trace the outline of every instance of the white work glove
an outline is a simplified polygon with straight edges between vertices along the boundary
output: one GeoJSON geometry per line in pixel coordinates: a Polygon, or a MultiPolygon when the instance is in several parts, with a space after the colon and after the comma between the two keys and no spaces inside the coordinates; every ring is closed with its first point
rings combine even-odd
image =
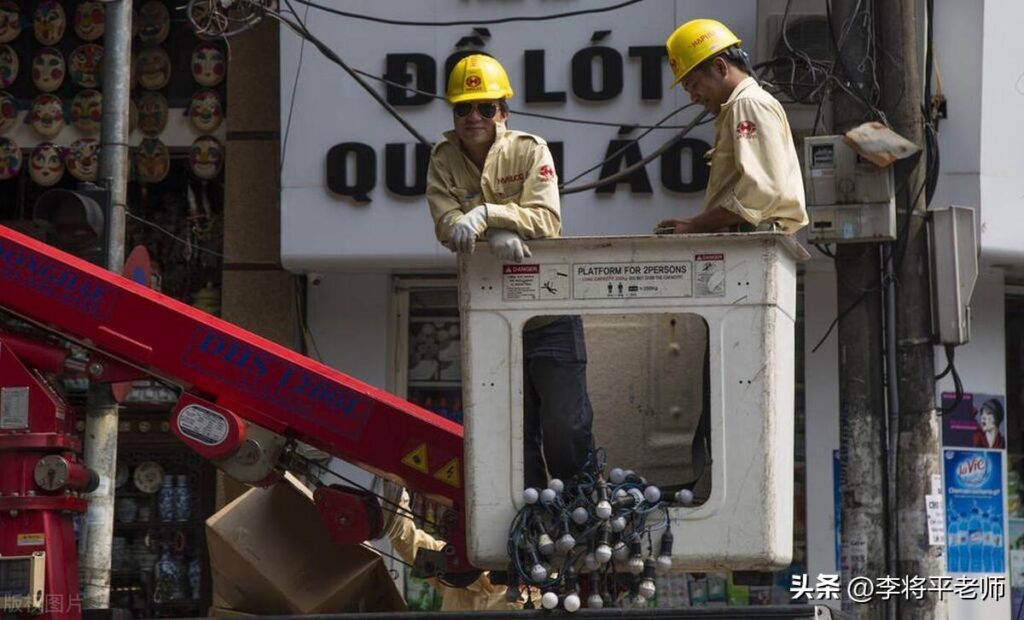
{"type": "Polygon", "coordinates": [[[522,262],[523,258],[532,256],[529,248],[525,243],[517,232],[505,229],[492,229],[488,234],[488,241],[493,252],[498,258],[504,261],[513,261],[517,263],[522,262]]]}
{"type": "Polygon", "coordinates": [[[449,239],[449,246],[452,251],[472,253],[475,246],[476,237],[487,229],[487,212],[485,204],[472,209],[456,221],[451,231],[449,239]]]}

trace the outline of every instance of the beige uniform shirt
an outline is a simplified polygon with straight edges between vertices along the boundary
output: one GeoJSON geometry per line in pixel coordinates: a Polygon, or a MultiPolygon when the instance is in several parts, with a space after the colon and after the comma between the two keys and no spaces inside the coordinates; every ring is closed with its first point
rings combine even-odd
{"type": "MultiPolygon", "coordinates": [[[[450,588],[433,579],[427,581],[442,594],[442,611],[453,611],[497,609],[521,609],[524,602],[516,601],[510,602],[506,600],[506,587],[492,584],[489,578],[489,573],[485,572],[474,582],[465,588],[450,588]]],[[[411,564],[414,560],[418,549],[423,548],[437,551],[443,549],[446,543],[415,527],[409,511],[409,494],[403,491],[400,503],[401,508],[398,514],[391,515],[386,533],[394,549],[402,559],[411,564]]]]}
{"type": "Polygon", "coordinates": [[[495,141],[487,155],[482,171],[463,153],[453,130],[444,134],[445,139],[433,147],[428,170],[426,195],[435,226],[435,233],[441,243],[447,242],[453,225],[463,214],[480,205],[487,205],[487,227],[514,230],[524,239],[557,237],[561,234],[560,203],[553,159],[545,141],[539,137],[519,131],[509,130],[498,123],[495,141]]]}
{"type": "Polygon", "coordinates": [[[803,179],[789,124],[783,107],[775,98],[760,87],[752,77],[741,82],[723,105],[715,121],[716,135],[714,148],[707,154],[711,168],[704,206],[705,210],[719,207],[736,214],[754,226],[776,221],[783,231],[791,234],[807,224],[803,179]]]}

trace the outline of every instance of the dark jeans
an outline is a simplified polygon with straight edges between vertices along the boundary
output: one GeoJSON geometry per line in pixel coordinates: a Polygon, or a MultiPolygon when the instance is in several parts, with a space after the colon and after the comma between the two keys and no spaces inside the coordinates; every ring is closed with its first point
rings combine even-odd
{"type": "Polygon", "coordinates": [[[526,486],[544,488],[548,479],[545,469],[554,477],[567,481],[582,469],[593,447],[592,424],[593,412],[587,391],[586,370],[586,350],[581,317],[575,315],[559,317],[552,323],[524,332],[524,477],[526,486]]]}

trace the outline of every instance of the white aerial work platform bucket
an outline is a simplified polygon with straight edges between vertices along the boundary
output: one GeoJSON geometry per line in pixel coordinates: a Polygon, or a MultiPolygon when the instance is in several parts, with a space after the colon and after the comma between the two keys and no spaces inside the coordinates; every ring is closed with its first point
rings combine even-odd
{"type": "MultiPolygon", "coordinates": [[[[797,263],[809,255],[792,237],[774,233],[733,234],[568,238],[528,242],[534,255],[519,264],[499,262],[482,243],[473,256],[459,259],[459,282],[462,325],[467,532],[470,560],[478,567],[496,569],[506,567],[509,525],[523,501],[523,325],[533,316],[577,314],[601,319],[603,315],[699,315],[707,327],[711,436],[710,492],[702,505],[668,510],[674,537],[674,566],[690,570],[776,570],[789,564],[792,557],[794,424],[794,324],[796,312],[797,263]]],[[[623,411],[621,415],[642,417],[643,411],[623,411]]],[[[680,441],[679,451],[689,449],[680,441]]]]}

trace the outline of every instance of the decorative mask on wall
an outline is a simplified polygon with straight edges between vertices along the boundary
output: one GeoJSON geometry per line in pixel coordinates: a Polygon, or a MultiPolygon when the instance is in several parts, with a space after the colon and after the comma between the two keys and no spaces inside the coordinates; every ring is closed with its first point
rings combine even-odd
{"type": "Polygon", "coordinates": [[[91,89],[85,89],[76,94],[71,104],[71,123],[83,133],[92,134],[99,131],[102,117],[102,94],[98,91],[91,89]]]}
{"type": "Polygon", "coordinates": [[[136,77],[139,83],[144,89],[157,90],[166,86],[170,80],[171,68],[170,59],[166,51],[159,47],[150,47],[141,51],[136,60],[136,77]]]}
{"type": "Polygon", "coordinates": [[[0,43],[6,43],[14,40],[20,35],[21,29],[20,17],[18,3],[8,0],[3,0],[0,4],[0,43]]]}
{"type": "Polygon", "coordinates": [[[158,0],[150,0],[139,9],[138,16],[139,24],[138,35],[141,41],[146,44],[158,44],[165,41],[170,31],[170,13],[166,6],[158,0]]]}
{"type": "Polygon", "coordinates": [[[102,37],[104,33],[105,13],[104,7],[101,2],[88,1],[79,3],[76,9],[74,19],[74,29],[77,36],[84,41],[92,41],[102,37]]]}
{"type": "Polygon", "coordinates": [[[13,49],[7,45],[0,45],[0,88],[7,88],[17,79],[19,67],[19,60],[17,55],[13,49]]]}
{"type": "Polygon", "coordinates": [[[168,149],[158,138],[144,138],[140,143],[136,153],[136,170],[139,181],[143,183],[157,183],[165,180],[170,168],[170,157],[168,149]]]}
{"type": "Polygon", "coordinates": [[[59,50],[51,47],[44,47],[36,51],[33,61],[32,70],[32,77],[33,83],[37,89],[43,92],[54,92],[62,85],[66,72],[65,61],[59,50]]]}
{"type": "Polygon", "coordinates": [[[192,53],[192,73],[195,80],[199,85],[210,87],[218,85],[224,78],[226,70],[225,58],[223,52],[215,45],[211,43],[200,43],[192,53]]]}
{"type": "Polygon", "coordinates": [[[17,118],[17,108],[15,99],[6,92],[0,92],[0,133],[6,132],[15,125],[17,118]]]}
{"type": "Polygon", "coordinates": [[[10,179],[18,175],[22,164],[22,154],[19,145],[11,139],[7,138],[0,138],[0,180],[5,180],[10,179]]]}
{"type": "Polygon", "coordinates": [[[31,111],[31,124],[34,130],[43,137],[50,138],[57,136],[64,127],[65,119],[62,102],[58,97],[48,94],[38,95],[34,100],[31,111]]]}
{"type": "Polygon", "coordinates": [[[32,150],[29,162],[29,173],[32,180],[40,186],[47,187],[54,185],[60,181],[63,176],[65,168],[60,148],[52,143],[41,143],[32,150]]]}
{"type": "Polygon", "coordinates": [[[84,88],[96,88],[100,83],[102,69],[103,47],[95,44],[85,44],[75,49],[71,54],[68,62],[70,75],[73,83],[84,88]]]}
{"type": "Polygon", "coordinates": [[[193,95],[189,107],[189,118],[193,125],[202,133],[211,133],[219,127],[223,119],[223,111],[220,99],[216,92],[209,90],[200,90],[193,95]]]}
{"type": "Polygon", "coordinates": [[[189,165],[192,172],[198,179],[209,180],[216,178],[222,170],[224,158],[224,148],[213,136],[201,136],[194,141],[189,154],[189,165]]]}
{"type": "Polygon", "coordinates": [[[139,123],[141,131],[148,136],[158,136],[165,128],[168,121],[168,103],[164,96],[156,92],[145,92],[139,99],[139,123]]]}
{"type": "Polygon", "coordinates": [[[98,175],[98,164],[99,142],[94,138],[82,138],[71,143],[66,155],[66,167],[73,177],[81,181],[95,181],[98,175]]]}
{"type": "Polygon", "coordinates": [[[54,45],[62,39],[66,30],[66,14],[62,6],[55,0],[41,0],[34,14],[33,21],[33,29],[36,40],[43,45],[54,45]]]}

